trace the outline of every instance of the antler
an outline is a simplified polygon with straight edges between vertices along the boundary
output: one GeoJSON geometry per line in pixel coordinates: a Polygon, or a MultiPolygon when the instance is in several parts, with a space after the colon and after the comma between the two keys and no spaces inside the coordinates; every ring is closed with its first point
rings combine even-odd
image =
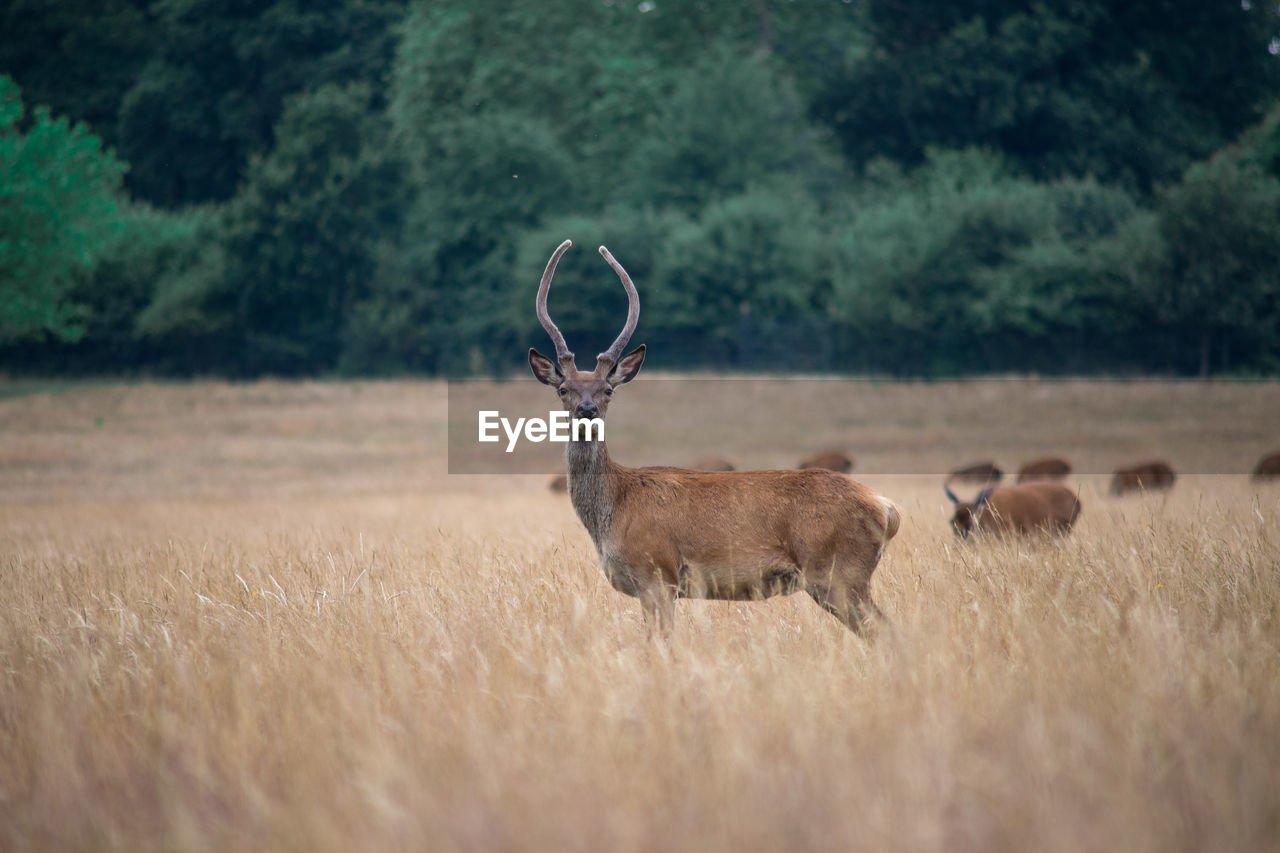
{"type": "Polygon", "coordinates": [[[609,349],[597,356],[597,362],[608,361],[611,365],[617,363],[623,349],[627,344],[635,330],[639,317],[639,298],[638,293],[630,277],[620,264],[615,260],[606,247],[602,245],[598,251],[619,277],[628,295],[628,314],[626,322],[622,331],[609,349]]]}
{"type": "Polygon", "coordinates": [[[556,350],[556,357],[563,372],[574,367],[574,355],[568,348],[564,336],[550,318],[547,308],[547,298],[552,278],[561,256],[572,246],[572,241],[567,239],[553,252],[542,277],[536,300],[536,312],[539,322],[550,337],[556,350]]]}

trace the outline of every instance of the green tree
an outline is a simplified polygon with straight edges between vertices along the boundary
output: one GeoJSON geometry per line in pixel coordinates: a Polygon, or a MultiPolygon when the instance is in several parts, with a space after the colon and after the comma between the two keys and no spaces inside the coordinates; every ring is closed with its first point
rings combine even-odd
{"type": "Polygon", "coordinates": [[[768,340],[740,341],[739,329],[744,317],[794,322],[808,317],[826,317],[831,295],[818,207],[803,194],[757,189],[705,207],[695,221],[673,233],[658,259],[654,273],[653,297],[648,301],[662,329],[724,346],[740,364],[753,354],[739,351],[740,346],[768,347],[768,340]]]}
{"type": "MultiPolygon", "coordinates": [[[[491,306],[505,302],[513,267],[535,266],[564,237],[600,232],[590,223],[650,224],[647,234],[701,216],[704,208],[764,188],[786,196],[836,197],[847,182],[836,152],[805,114],[805,106],[779,63],[756,54],[760,7],[717,4],[723,16],[699,8],[681,16],[663,8],[644,12],[623,4],[595,4],[582,8],[531,7],[491,2],[416,5],[407,18],[394,68],[389,108],[396,144],[410,166],[414,196],[404,235],[382,265],[375,292],[360,308],[348,364],[433,370],[461,370],[500,358],[501,344],[531,321],[496,315],[491,306]],[[547,223],[572,221],[578,231],[548,237],[547,223]]],[[[776,44],[798,42],[795,14],[769,11],[776,44]]],[[[642,265],[655,248],[646,246],[626,255],[642,265]]],[[[600,237],[615,246],[628,239],[615,230],[600,237]]],[[[569,277],[578,259],[565,259],[569,277]]]]}
{"type": "Polygon", "coordinates": [[[849,362],[865,367],[932,374],[1015,368],[1062,369],[1069,331],[1115,329],[1117,321],[1107,315],[1128,309],[1109,300],[1119,290],[1105,263],[1114,256],[1099,251],[1122,232],[1138,208],[1125,194],[1084,180],[1041,185],[1011,173],[998,157],[972,150],[964,152],[933,152],[925,165],[911,173],[895,191],[880,190],[870,203],[856,203],[833,235],[835,313],[850,332],[849,362]]]}
{"type": "Polygon", "coordinates": [[[1158,226],[1164,245],[1164,262],[1144,278],[1157,317],[1179,334],[1197,358],[1199,374],[1205,377],[1211,371],[1214,346],[1234,342],[1238,349],[1260,348],[1273,358],[1277,353],[1276,334],[1280,329],[1280,184],[1280,180],[1229,157],[1221,156],[1190,168],[1181,182],[1159,193],[1156,209],[1158,226]]]}
{"type": "Polygon", "coordinates": [[[385,258],[370,294],[359,307],[349,343],[348,369],[459,371],[468,370],[479,357],[472,349],[489,350],[494,344],[471,324],[489,316],[505,285],[520,230],[534,225],[543,217],[564,210],[570,197],[564,190],[573,180],[571,164],[545,121],[515,112],[494,112],[485,118],[461,117],[440,128],[423,129],[437,141],[428,151],[416,146],[410,164],[415,194],[408,202],[405,223],[396,246],[385,258]]]}
{"type": "MultiPolygon", "coordinates": [[[[166,207],[229,199],[236,191],[251,157],[269,152],[285,98],[330,83],[381,83],[393,52],[394,26],[403,16],[404,0],[350,0],[337,4],[306,0],[280,0],[267,4],[237,0],[170,0],[158,6],[157,49],[123,100],[119,115],[118,150],[133,165],[128,184],[135,196],[166,207]]],[[[371,100],[371,112],[380,105],[371,100]]]]}
{"type": "MultiPolygon", "coordinates": [[[[236,312],[235,289],[228,286],[228,254],[225,247],[224,212],[219,206],[209,206],[186,208],[181,215],[182,227],[177,239],[165,248],[171,254],[157,272],[147,304],[134,318],[133,333],[151,356],[151,365],[157,370],[185,375],[233,375],[242,371],[243,330],[236,312]]],[[[148,258],[144,255],[141,263],[134,261],[134,267],[144,265],[148,258]]]]}
{"type": "Polygon", "coordinates": [[[294,373],[331,369],[339,358],[349,311],[365,295],[374,273],[380,244],[386,235],[394,233],[401,215],[399,163],[386,155],[376,123],[369,122],[369,88],[359,84],[342,88],[330,84],[287,100],[277,128],[277,144],[269,155],[251,160],[244,188],[229,205],[225,214],[228,263],[226,286],[236,289],[236,315],[244,335],[244,369],[251,374],[266,371],[294,373]]]}
{"type": "MultiPolygon", "coordinates": [[[[509,5],[448,3],[416,6],[408,17],[395,61],[388,113],[397,154],[406,162],[412,190],[403,231],[395,247],[385,255],[372,294],[358,306],[344,364],[348,370],[466,371],[497,349],[491,337],[493,306],[506,285],[520,232],[574,206],[595,207],[583,196],[604,194],[591,180],[593,162],[588,155],[574,156],[591,147],[585,113],[572,107],[589,100],[592,74],[601,73],[593,40],[580,36],[586,25],[558,6],[539,9],[509,5]],[[545,62],[548,49],[563,61],[545,62]]],[[[606,98],[599,109],[624,114],[636,105],[606,98]]],[[[590,7],[582,17],[598,23],[609,11],[590,7]]]]}
{"type": "Polygon", "coordinates": [[[1029,175],[1042,179],[1091,175],[1148,192],[1159,183],[1175,179],[1191,162],[1207,156],[1256,120],[1280,84],[1280,65],[1267,49],[1279,22],[1271,5],[1185,0],[1118,6],[1110,3],[1051,0],[1030,5],[1008,0],[968,0],[958,3],[869,3],[873,47],[857,58],[843,75],[831,76],[814,110],[837,131],[848,155],[858,164],[878,155],[917,164],[927,148],[979,145],[1000,151],[1029,175]]]}
{"type": "Polygon", "coordinates": [[[151,0],[10,0],[0,6],[0,73],[8,73],[21,88],[28,102],[48,106],[51,112],[85,124],[108,146],[116,145],[116,121],[124,96],[159,43],[157,19],[151,0]]]}
{"type": "Polygon", "coordinates": [[[157,293],[141,324],[146,334],[161,340],[182,332],[220,342],[212,354],[231,358],[217,367],[246,375],[311,373],[333,369],[339,359],[350,314],[369,289],[384,236],[396,232],[401,214],[402,171],[396,160],[385,155],[384,130],[368,120],[370,92],[365,85],[328,86],[287,99],[276,133],[278,142],[270,154],[252,159],[242,191],[218,212],[207,271],[185,269],[157,293]]]}
{"type": "Polygon", "coordinates": [[[105,151],[84,125],[73,125],[64,118],[54,119],[46,108],[37,107],[25,133],[19,130],[23,109],[18,88],[8,77],[0,76],[0,343],[38,340],[48,335],[70,340],[82,334],[81,311],[67,296],[77,273],[92,267],[99,254],[109,245],[123,205],[120,187],[125,167],[105,151]]]}
{"type": "Polygon", "coordinates": [[[1228,152],[1237,158],[1242,165],[1260,170],[1270,176],[1280,178],[1280,102],[1276,102],[1260,123],[1242,134],[1238,145],[1228,152]]]}
{"type": "Polygon", "coordinates": [[[1049,184],[1016,183],[1001,203],[1016,216],[1026,215],[1029,241],[1013,248],[993,264],[979,266],[973,271],[978,295],[968,307],[978,335],[1015,334],[1029,340],[1043,340],[1072,331],[1089,330],[1099,336],[1128,332],[1134,303],[1127,301],[1121,270],[1114,269],[1111,243],[1125,235],[1130,221],[1141,213],[1131,196],[1116,188],[1102,186],[1092,179],[1070,179],[1049,184]]]}
{"type": "Polygon", "coordinates": [[[713,49],[691,67],[643,127],[631,157],[624,162],[626,187],[623,196],[634,202],[676,206],[691,211],[762,184],[782,186],[822,199],[847,191],[849,182],[829,137],[807,119],[804,106],[787,78],[764,59],[723,48],[713,49]]]}
{"type": "MultiPolygon", "coordinates": [[[[175,359],[139,328],[139,319],[172,280],[187,274],[200,262],[211,211],[192,209],[178,213],[163,211],[143,204],[132,203],[122,209],[117,229],[96,257],[92,268],[77,271],[67,299],[77,306],[79,324],[84,333],[71,346],[51,345],[31,354],[65,370],[88,373],[171,369],[177,366],[175,359]]],[[[167,342],[181,349],[203,342],[193,340],[167,342]]]]}

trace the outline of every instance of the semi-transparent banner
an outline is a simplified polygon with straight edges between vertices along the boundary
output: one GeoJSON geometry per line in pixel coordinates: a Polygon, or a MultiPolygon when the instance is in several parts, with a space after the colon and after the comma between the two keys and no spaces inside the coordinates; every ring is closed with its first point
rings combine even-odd
{"type": "MultiPolygon", "coordinates": [[[[741,470],[799,467],[806,459],[827,451],[849,456],[854,475],[905,474],[945,476],[958,469],[990,462],[1012,478],[1027,464],[1046,459],[1066,461],[1072,475],[1110,474],[1119,468],[1162,460],[1180,474],[1248,474],[1262,453],[1280,448],[1280,383],[1255,383],[1242,396],[1239,383],[1204,382],[995,379],[964,381],[913,382],[816,378],[694,378],[643,375],[616,390],[602,426],[610,455],[621,464],[710,468],[730,465],[741,470]]],[[[571,421],[553,390],[531,378],[502,381],[466,380],[449,382],[448,463],[451,474],[551,474],[564,471],[563,452],[571,421]]]]}

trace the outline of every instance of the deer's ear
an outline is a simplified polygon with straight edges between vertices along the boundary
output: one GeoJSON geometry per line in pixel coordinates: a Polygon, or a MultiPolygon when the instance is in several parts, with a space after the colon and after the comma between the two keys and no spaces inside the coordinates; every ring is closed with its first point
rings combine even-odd
{"type": "Polygon", "coordinates": [[[564,378],[559,366],[553,361],[540,353],[536,349],[530,348],[528,358],[531,369],[535,377],[542,383],[553,387],[560,385],[564,378]]]}
{"type": "Polygon", "coordinates": [[[607,381],[613,387],[631,381],[638,373],[645,358],[645,345],[642,344],[630,353],[622,357],[610,373],[607,381]]]}

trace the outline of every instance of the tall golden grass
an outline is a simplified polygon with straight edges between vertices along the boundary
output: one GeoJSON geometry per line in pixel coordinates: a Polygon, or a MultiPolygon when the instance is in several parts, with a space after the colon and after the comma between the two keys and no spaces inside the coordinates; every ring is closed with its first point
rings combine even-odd
{"type": "MultiPolygon", "coordinates": [[[[288,384],[89,387],[0,401],[0,849],[245,850],[1259,850],[1280,848],[1280,490],[1244,477],[1275,425],[1275,386],[1042,384],[1045,427],[996,440],[989,429],[936,438],[970,399],[962,385],[854,386],[846,404],[815,397],[817,416],[779,427],[773,445],[757,434],[739,436],[743,464],[784,464],[800,450],[842,442],[873,472],[877,456],[924,456],[940,470],[975,457],[1002,454],[1008,468],[1035,449],[1098,461],[1099,472],[1075,478],[1085,509],[1075,533],[1059,541],[957,542],[947,529],[948,505],[934,477],[872,473],[866,481],[902,505],[906,519],[875,577],[873,592],[895,629],[873,646],[860,641],[802,596],[747,603],[681,602],[670,641],[650,642],[636,603],[608,587],[570,505],[536,477],[449,477],[444,474],[444,387],[436,383],[288,384]],[[1222,473],[1184,476],[1169,495],[1110,499],[1101,462],[1135,448],[1220,466],[1222,473]],[[1194,398],[1207,414],[1194,426],[1151,413],[1194,398]]],[[[688,454],[733,451],[721,427],[738,402],[728,396],[679,413],[720,425],[690,432],[688,454]]],[[[684,450],[623,441],[615,451],[634,463],[684,450]]],[[[641,405],[617,405],[610,420],[650,417],[641,405]]]]}

